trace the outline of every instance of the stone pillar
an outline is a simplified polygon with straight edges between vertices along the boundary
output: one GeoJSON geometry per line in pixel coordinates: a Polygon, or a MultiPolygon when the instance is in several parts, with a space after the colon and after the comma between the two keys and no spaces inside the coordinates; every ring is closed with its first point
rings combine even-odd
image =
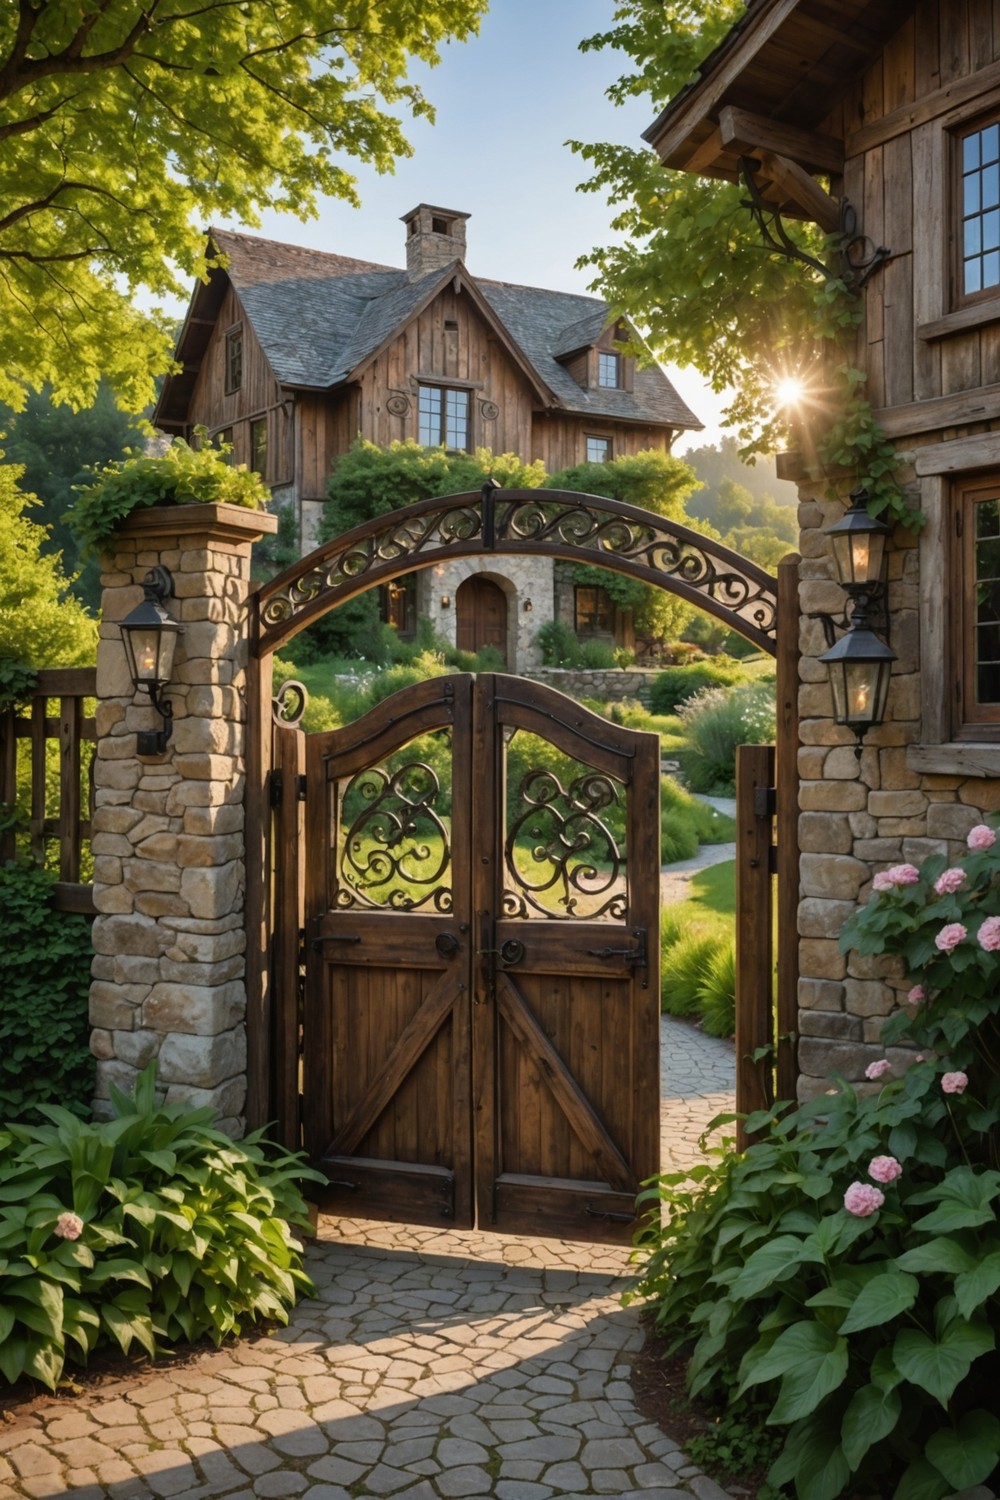
{"type": "Polygon", "coordinates": [[[97,745],[94,766],[94,957],[90,1001],[93,1051],[98,1060],[96,1113],[106,1113],[109,1082],[129,1090],[138,1072],[154,1056],[166,1100],[212,1106],[223,1129],[240,1134],[246,1089],[244,788],[247,727],[245,700],[251,543],[277,527],[274,516],[226,505],[189,505],[136,511],[123,526],[104,560],[102,618],[97,663],[97,745]],[[165,608],[183,625],[167,695],[173,707],[173,733],[163,755],[139,758],[135,731],[160,726],[159,717],[129,678],[118,622],[142,599],[141,579],[157,563],[171,571],[175,591],[165,608]]]}

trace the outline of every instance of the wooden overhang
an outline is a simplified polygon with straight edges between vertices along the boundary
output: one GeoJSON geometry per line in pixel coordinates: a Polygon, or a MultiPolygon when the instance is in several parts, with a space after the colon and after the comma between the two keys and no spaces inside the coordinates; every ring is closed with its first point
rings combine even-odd
{"type": "Polygon", "coordinates": [[[745,14],[702,65],[697,77],[672,100],[643,135],[667,167],[736,182],[742,180],[740,158],[755,161],[754,180],[766,202],[785,215],[815,221],[829,233],[839,228],[839,180],[844,164],[843,137],[823,130],[854,79],[870,64],[917,7],[913,0],[750,0],[745,14]],[[830,179],[829,193],[815,180],[818,175],[830,179]]]}

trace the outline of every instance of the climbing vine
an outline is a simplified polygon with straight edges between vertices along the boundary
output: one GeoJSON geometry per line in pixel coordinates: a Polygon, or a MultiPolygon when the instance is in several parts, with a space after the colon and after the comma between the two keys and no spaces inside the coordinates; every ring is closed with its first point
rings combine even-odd
{"type": "MultiPolygon", "coordinates": [[[[665,169],[652,152],[618,145],[574,141],[569,144],[592,169],[580,190],[603,193],[613,208],[617,243],[595,249],[577,264],[596,273],[593,287],[642,330],[654,353],[699,370],[715,391],[734,393],[725,414],[748,460],[796,441],[816,455],[835,493],[861,482],[868,488],[871,512],[913,528],[921,523],[897,482],[895,449],[877,423],[852,351],[863,311],[860,296],[840,272],[841,236],[825,237],[814,224],[792,221],[784,225],[790,240],[814,261],[831,268],[827,276],[805,263],[776,256],[764,247],[740,185],[665,169]],[[804,397],[795,411],[782,409],[774,395],[779,384],[792,376],[802,383],[804,397]]],[[[581,43],[583,51],[610,47],[624,53],[635,66],[606,90],[613,103],[632,97],[650,97],[651,116],[696,75],[698,66],[743,12],[741,0],[618,0],[613,28],[581,43]]]]}

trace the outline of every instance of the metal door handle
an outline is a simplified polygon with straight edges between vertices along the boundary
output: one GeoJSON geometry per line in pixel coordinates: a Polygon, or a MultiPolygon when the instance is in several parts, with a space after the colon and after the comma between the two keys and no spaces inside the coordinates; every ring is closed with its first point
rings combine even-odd
{"type": "Polygon", "coordinates": [[[346,943],[360,943],[361,940],[360,935],[340,934],[326,934],[315,937],[312,941],[311,946],[314,951],[319,951],[324,944],[337,942],[346,943]]]}

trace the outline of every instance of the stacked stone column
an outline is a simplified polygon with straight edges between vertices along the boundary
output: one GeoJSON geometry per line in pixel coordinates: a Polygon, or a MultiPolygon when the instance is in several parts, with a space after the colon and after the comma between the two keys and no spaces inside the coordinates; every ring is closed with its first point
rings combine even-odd
{"type": "Polygon", "coordinates": [[[104,561],[102,617],[97,666],[97,746],[94,764],[94,958],[90,999],[92,1047],[97,1063],[97,1113],[106,1112],[110,1082],[129,1091],[138,1072],[155,1056],[166,1100],[212,1107],[223,1129],[240,1134],[246,1089],[244,796],[246,741],[247,608],[251,542],[277,526],[273,517],[231,506],[195,505],[143,510],[127,520],[104,561]],[[170,569],[175,595],[165,608],[183,626],[167,696],[173,708],[173,732],[163,755],[138,757],[135,732],[161,724],[146,695],[132,687],[118,624],[142,598],[142,578],[156,564],[170,569]]]}

